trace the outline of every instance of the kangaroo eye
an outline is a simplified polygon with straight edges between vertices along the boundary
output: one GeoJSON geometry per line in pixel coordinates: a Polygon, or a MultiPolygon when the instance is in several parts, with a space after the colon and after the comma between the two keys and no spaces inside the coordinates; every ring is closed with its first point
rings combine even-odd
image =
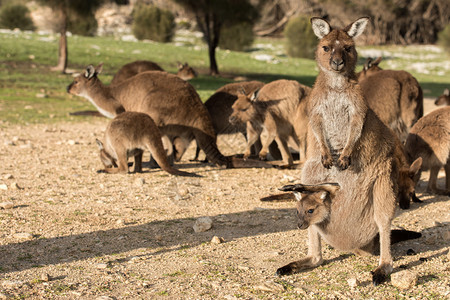
{"type": "Polygon", "coordinates": [[[309,214],[312,214],[314,211],[314,209],[310,209],[306,212],[309,214]]]}
{"type": "Polygon", "coordinates": [[[353,46],[349,46],[345,47],[345,49],[346,52],[351,52],[353,48],[351,47],[353,46]]]}
{"type": "Polygon", "coordinates": [[[327,46],[323,46],[323,49],[325,52],[329,52],[330,48],[327,46]]]}

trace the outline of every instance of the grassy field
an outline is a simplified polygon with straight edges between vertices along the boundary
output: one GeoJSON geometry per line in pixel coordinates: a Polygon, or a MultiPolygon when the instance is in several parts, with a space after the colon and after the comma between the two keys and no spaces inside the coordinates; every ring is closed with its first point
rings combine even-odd
{"type": "MultiPolygon", "coordinates": [[[[307,85],[312,85],[318,72],[314,60],[289,58],[284,54],[283,39],[258,39],[250,50],[243,52],[217,50],[217,58],[222,77],[212,77],[208,75],[209,60],[207,54],[206,47],[197,36],[180,32],[173,43],[165,44],[108,38],[71,36],[68,40],[69,50],[69,69],[80,72],[89,64],[104,63],[103,73],[99,76],[104,83],[109,83],[113,75],[121,65],[134,60],[145,59],[157,62],[167,71],[176,72],[177,61],[187,62],[199,71],[200,76],[191,81],[204,102],[217,88],[232,81],[237,75],[266,82],[278,79],[293,79],[307,85]]],[[[61,74],[48,70],[57,62],[58,36],[25,32],[1,31],[0,36],[2,40],[0,47],[0,122],[5,123],[38,123],[77,120],[81,118],[69,116],[69,112],[93,108],[86,100],[66,94],[66,86],[73,80],[70,74],[61,74]]],[[[403,69],[411,72],[419,81],[424,89],[425,97],[433,98],[441,94],[444,88],[450,86],[450,57],[436,46],[412,46],[404,47],[394,46],[372,47],[363,46],[358,48],[360,55],[360,69],[366,57],[382,55],[385,59],[381,64],[382,68],[403,69]]]]}

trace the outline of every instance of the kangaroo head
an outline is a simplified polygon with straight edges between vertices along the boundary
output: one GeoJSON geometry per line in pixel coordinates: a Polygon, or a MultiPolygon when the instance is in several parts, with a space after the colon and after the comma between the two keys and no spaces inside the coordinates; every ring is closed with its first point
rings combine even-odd
{"type": "Polygon", "coordinates": [[[439,106],[442,105],[450,105],[450,92],[448,88],[447,87],[444,91],[444,93],[435,100],[435,105],[439,106]]]}
{"type": "Polygon", "coordinates": [[[254,105],[258,98],[259,93],[259,89],[254,92],[250,94],[246,94],[244,90],[238,93],[237,98],[232,107],[233,112],[230,116],[229,121],[232,124],[240,123],[240,122],[244,123],[249,121],[253,119],[253,118],[256,113],[256,109],[254,105]]]}
{"type": "Polygon", "coordinates": [[[421,169],[422,163],[422,159],[423,158],[419,157],[411,164],[409,168],[405,167],[401,168],[399,172],[398,189],[398,200],[402,208],[406,208],[409,208],[409,204],[411,199],[415,198],[415,189],[416,185],[420,178],[421,169]],[[403,207],[403,204],[407,206],[403,207]]]}
{"type": "Polygon", "coordinates": [[[323,183],[325,184],[311,185],[305,185],[301,184],[289,185],[282,187],[281,190],[286,191],[293,191],[297,200],[297,225],[299,229],[307,229],[310,225],[319,224],[325,221],[329,218],[331,211],[331,202],[340,187],[337,183],[323,183]]]}
{"type": "Polygon", "coordinates": [[[339,73],[346,73],[353,72],[355,68],[357,60],[357,51],[356,53],[354,38],[362,34],[369,20],[368,16],[361,18],[350,24],[343,29],[333,29],[327,21],[321,18],[313,17],[311,20],[312,27],[315,34],[320,40],[316,50],[316,59],[320,68],[324,71],[327,71],[339,73]]]}
{"type": "Polygon", "coordinates": [[[102,70],[103,65],[102,63],[100,64],[94,68],[94,66],[90,65],[87,67],[85,72],[80,74],[74,78],[73,82],[68,86],[67,87],[67,92],[74,95],[82,95],[86,93],[89,86],[93,85],[96,81],[97,80],[97,76],[102,70]]]}
{"type": "Polygon", "coordinates": [[[108,168],[117,167],[116,161],[105,149],[102,142],[100,140],[96,139],[96,142],[99,148],[100,152],[100,158],[105,168],[108,168]]]}
{"type": "Polygon", "coordinates": [[[183,64],[179,62],[178,63],[178,69],[177,76],[186,81],[187,81],[196,77],[197,77],[197,73],[193,68],[189,66],[187,62],[183,64]]]}

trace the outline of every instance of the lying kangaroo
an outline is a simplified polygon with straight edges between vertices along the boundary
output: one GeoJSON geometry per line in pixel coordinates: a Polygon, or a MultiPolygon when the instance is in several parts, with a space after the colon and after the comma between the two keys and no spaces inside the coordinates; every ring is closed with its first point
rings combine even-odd
{"type": "Polygon", "coordinates": [[[104,171],[108,173],[128,173],[128,156],[134,156],[134,172],[141,172],[142,168],[142,160],[143,150],[149,150],[152,156],[161,168],[170,174],[184,176],[198,177],[198,175],[178,170],[172,167],[168,162],[166,153],[164,149],[159,130],[151,117],[144,113],[134,112],[123,112],[115,117],[107,126],[105,134],[105,146],[100,140],[96,140],[100,150],[100,157],[105,167],[104,171]]]}
{"type": "MultiPolygon", "coordinates": [[[[284,186],[280,190],[287,191],[293,191],[297,200],[297,225],[299,229],[308,229],[308,252],[306,257],[300,260],[292,262],[276,270],[278,275],[286,275],[319,266],[323,261],[321,250],[321,238],[337,250],[350,251],[358,255],[375,254],[380,249],[377,221],[372,214],[367,213],[367,202],[353,198],[357,196],[350,191],[339,191],[340,187],[338,183],[325,183],[314,185],[304,185],[300,184],[284,186]]],[[[391,237],[390,244],[406,240],[420,238],[422,233],[404,230],[391,230],[387,228],[385,234],[391,237]]],[[[381,279],[374,275],[374,280],[381,279]]]]}
{"type": "Polygon", "coordinates": [[[449,106],[450,104],[450,92],[448,88],[446,88],[443,93],[443,94],[438,97],[435,101],[435,105],[440,106],[440,105],[449,106]]]}
{"type": "MultiPolygon", "coordinates": [[[[414,160],[420,156],[422,159],[422,170],[430,170],[430,175],[427,190],[429,192],[450,196],[450,111],[450,107],[443,107],[433,111],[421,118],[412,128],[407,138],[405,146],[408,159],[410,161],[414,160]],[[446,190],[437,189],[437,179],[439,171],[444,166],[446,177],[446,190]]],[[[415,179],[418,181],[420,176],[415,179]]]]}
{"type": "MultiPolygon", "coordinates": [[[[326,182],[337,182],[341,188],[336,194],[336,198],[345,199],[352,205],[350,217],[358,218],[368,235],[374,237],[378,231],[380,238],[380,258],[379,265],[373,272],[373,281],[376,286],[386,279],[392,271],[392,258],[390,250],[390,226],[395,214],[398,188],[397,181],[400,166],[394,155],[396,144],[394,133],[385,125],[367,105],[354,70],[357,60],[354,38],[362,34],[369,20],[366,16],[350,24],[343,29],[333,29],[326,20],[319,18],[311,18],[313,30],[319,41],[316,52],[316,59],[320,70],[308,101],[308,115],[310,119],[310,130],[308,136],[307,161],[303,167],[301,179],[305,184],[316,184],[326,182]],[[364,207],[364,212],[358,210],[364,207]]],[[[345,241],[347,233],[342,232],[342,236],[336,236],[345,241]]],[[[314,265],[318,265],[321,261],[314,261],[314,265]]],[[[311,232],[315,239],[319,236],[311,232]]],[[[349,220],[340,220],[343,224],[349,220]]],[[[363,245],[355,245],[356,248],[363,245]]]]}
{"type": "MultiPolygon", "coordinates": [[[[160,67],[157,63],[151,61],[143,60],[139,60],[123,65],[119,70],[114,76],[111,82],[111,85],[119,84],[125,80],[142,72],[149,71],[164,71],[164,69],[160,67]]],[[[178,69],[177,76],[184,80],[189,80],[196,77],[198,75],[193,68],[188,65],[188,63],[182,64],[178,62],[178,69]]]]}
{"type": "MultiPolygon", "coordinates": [[[[267,132],[267,136],[262,140],[262,148],[259,153],[260,159],[265,159],[267,155],[270,143],[275,139],[282,155],[283,162],[288,165],[293,165],[293,159],[288,147],[289,140],[295,144],[300,150],[300,157],[303,162],[306,156],[306,133],[299,137],[295,131],[294,125],[298,109],[304,110],[306,106],[306,99],[311,89],[292,80],[277,80],[264,85],[259,91],[248,95],[240,94],[232,107],[233,111],[229,119],[231,124],[242,123],[246,123],[248,140],[246,149],[244,154],[244,158],[250,157],[251,151],[251,147],[261,135],[264,128],[267,132]]],[[[306,118],[306,114],[302,115],[306,118]]]]}
{"type": "Polygon", "coordinates": [[[358,75],[358,80],[361,82],[366,79],[371,81],[373,85],[378,86],[378,78],[391,78],[396,80],[401,86],[399,107],[400,109],[401,117],[408,131],[423,115],[423,92],[421,87],[416,78],[406,71],[400,70],[384,70],[379,67],[379,64],[383,58],[379,57],[374,61],[368,60],[365,65],[363,70],[358,75]],[[378,77],[371,79],[369,78],[377,73],[382,73],[378,77]]]}
{"type": "Polygon", "coordinates": [[[175,75],[159,71],[149,71],[140,73],[117,85],[107,86],[103,84],[97,76],[102,71],[102,63],[96,69],[91,65],[87,67],[86,72],[74,78],[73,82],[67,87],[69,93],[87,98],[103,115],[112,118],[124,111],[134,111],[146,113],[152,118],[161,131],[161,134],[167,136],[171,141],[175,137],[179,137],[189,139],[194,136],[198,144],[205,153],[209,161],[220,166],[230,167],[272,167],[267,164],[262,165],[261,162],[248,162],[234,158],[223,156],[217,148],[215,132],[209,114],[193,86],[175,75]]]}

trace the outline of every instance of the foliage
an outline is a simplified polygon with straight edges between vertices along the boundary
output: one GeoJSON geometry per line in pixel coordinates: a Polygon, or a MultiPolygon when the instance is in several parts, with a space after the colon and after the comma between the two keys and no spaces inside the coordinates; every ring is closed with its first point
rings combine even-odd
{"type": "Polygon", "coordinates": [[[220,36],[219,47],[235,51],[242,51],[247,47],[251,46],[254,40],[253,26],[251,23],[245,22],[243,23],[239,23],[233,24],[229,26],[225,26],[221,28],[220,36]]]}
{"type": "Polygon", "coordinates": [[[315,49],[318,41],[317,37],[314,34],[310,24],[309,18],[303,16],[299,16],[290,19],[284,30],[284,35],[286,38],[286,50],[288,55],[292,57],[314,58],[315,49]]]}
{"type": "Polygon", "coordinates": [[[438,41],[441,46],[449,53],[450,53],[450,24],[446,26],[443,31],[441,31],[438,35],[438,41]]]}
{"type": "Polygon", "coordinates": [[[68,19],[67,26],[67,30],[74,34],[85,36],[93,36],[96,34],[98,25],[97,21],[95,18],[94,12],[88,11],[82,16],[76,13],[69,14],[68,19]]]}
{"type": "Polygon", "coordinates": [[[173,38],[175,26],[174,15],[170,11],[164,10],[152,5],[138,5],[133,13],[134,20],[133,23],[132,30],[135,37],[140,40],[144,39],[148,39],[159,42],[170,42],[173,38]]]}
{"type": "Polygon", "coordinates": [[[19,4],[12,4],[3,7],[0,12],[0,27],[9,29],[13,29],[18,28],[22,30],[34,30],[35,27],[31,18],[29,14],[29,10],[26,6],[19,4]]]}

